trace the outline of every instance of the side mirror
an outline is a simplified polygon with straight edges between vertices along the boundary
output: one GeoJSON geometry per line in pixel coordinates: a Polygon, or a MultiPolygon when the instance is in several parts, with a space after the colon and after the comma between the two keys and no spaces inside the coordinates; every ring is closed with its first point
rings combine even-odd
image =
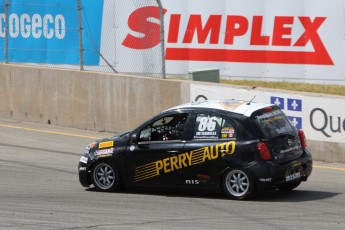
{"type": "Polygon", "coordinates": [[[131,142],[137,144],[138,142],[138,138],[137,133],[133,133],[135,134],[132,134],[131,138],[131,142]]]}

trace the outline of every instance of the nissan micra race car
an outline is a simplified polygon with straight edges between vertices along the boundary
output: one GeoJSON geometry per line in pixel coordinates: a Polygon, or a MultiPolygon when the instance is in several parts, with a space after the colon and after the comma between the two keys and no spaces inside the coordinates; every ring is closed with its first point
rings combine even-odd
{"type": "Polygon", "coordinates": [[[312,171],[312,157],[306,146],[306,140],[304,132],[295,128],[277,105],[230,100],[222,101],[207,101],[187,103],[167,110],[155,116],[132,131],[94,142],[86,146],[84,154],[80,159],[78,167],[80,184],[85,187],[92,185],[99,191],[116,191],[122,187],[127,188],[141,188],[150,189],[165,188],[169,189],[180,188],[186,189],[191,188],[197,191],[201,189],[222,189],[230,199],[247,199],[260,190],[271,188],[277,188],[281,190],[291,190],[299,186],[302,181],[306,181],[312,171]]]}

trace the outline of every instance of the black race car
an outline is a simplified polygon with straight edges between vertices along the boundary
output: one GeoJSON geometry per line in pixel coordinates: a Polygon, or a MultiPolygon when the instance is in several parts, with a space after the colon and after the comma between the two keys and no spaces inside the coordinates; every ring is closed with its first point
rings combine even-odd
{"type": "Polygon", "coordinates": [[[95,188],[101,191],[117,191],[120,187],[129,188],[173,188],[222,189],[231,199],[246,199],[259,190],[270,188],[277,188],[283,190],[291,190],[299,186],[302,181],[306,181],[312,171],[312,155],[306,148],[306,139],[303,131],[295,128],[277,105],[231,100],[223,101],[206,101],[189,103],[169,109],[155,116],[132,131],[92,143],[87,146],[78,166],[80,185],[87,187],[93,184],[95,188]]]}

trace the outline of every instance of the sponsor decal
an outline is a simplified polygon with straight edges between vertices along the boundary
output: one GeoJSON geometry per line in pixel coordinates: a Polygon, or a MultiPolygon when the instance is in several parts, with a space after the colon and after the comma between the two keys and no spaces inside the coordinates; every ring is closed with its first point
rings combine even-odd
{"type": "Polygon", "coordinates": [[[114,145],[114,141],[106,141],[108,142],[103,142],[99,143],[98,149],[99,148],[104,148],[113,147],[114,145]]]}
{"type": "Polygon", "coordinates": [[[200,181],[198,180],[190,180],[189,179],[185,180],[186,185],[187,184],[196,185],[200,184],[200,181]]]}
{"type": "Polygon", "coordinates": [[[298,146],[294,146],[296,147],[293,147],[283,150],[280,151],[280,154],[282,154],[297,150],[298,150],[302,147],[298,146]]]}
{"type": "Polygon", "coordinates": [[[262,182],[271,182],[272,180],[272,178],[259,178],[259,181],[262,182]]]}
{"type": "Polygon", "coordinates": [[[103,154],[98,156],[99,158],[103,158],[112,156],[112,154],[103,154]]]}
{"type": "Polygon", "coordinates": [[[104,149],[98,150],[95,152],[97,156],[107,154],[112,154],[114,150],[114,148],[110,148],[108,149],[104,149]]]}
{"type": "Polygon", "coordinates": [[[83,156],[80,158],[80,162],[85,163],[83,164],[87,164],[88,160],[88,158],[83,156]]]}
{"type": "Polygon", "coordinates": [[[131,146],[130,147],[130,151],[134,151],[135,150],[135,146],[133,145],[131,146]]]}
{"type": "Polygon", "coordinates": [[[80,166],[79,171],[86,171],[86,167],[81,167],[80,166]]]}
{"type": "Polygon", "coordinates": [[[295,180],[301,177],[301,173],[299,172],[295,173],[292,174],[287,176],[286,177],[286,182],[290,181],[295,180]]]}
{"type": "Polygon", "coordinates": [[[226,155],[231,155],[235,153],[236,142],[234,141],[224,143],[215,145],[216,146],[210,146],[194,150],[174,156],[146,164],[135,168],[134,171],[134,182],[136,182],[144,180],[158,176],[162,174],[168,173],[195,165],[200,164],[204,162],[213,160],[217,159],[226,155]]]}
{"type": "MultiPolygon", "coordinates": [[[[295,64],[335,65],[330,57],[318,32],[328,18],[326,17],[277,15],[272,17],[261,15],[248,16],[244,15],[198,14],[183,14],[172,12],[164,17],[169,21],[167,29],[167,37],[166,60],[212,61],[227,62],[268,63],[295,64]],[[249,49],[239,49],[235,46],[246,40],[249,49]],[[265,25],[267,21],[273,21],[273,26],[270,31],[266,31],[265,25]],[[306,49],[308,42],[313,46],[313,52],[306,49]],[[208,45],[207,49],[204,45],[208,45]]],[[[122,44],[122,45],[132,49],[149,49],[157,46],[160,42],[160,27],[159,23],[160,13],[159,7],[147,6],[135,10],[129,15],[128,22],[129,28],[135,33],[127,35],[122,44]]],[[[168,10],[164,9],[162,13],[166,14],[168,10]]]]}
{"type": "Polygon", "coordinates": [[[264,113],[264,114],[258,116],[256,117],[260,120],[263,120],[263,122],[270,122],[276,120],[282,119],[282,111],[280,110],[272,110],[274,111],[264,113]]]}
{"type": "Polygon", "coordinates": [[[232,128],[222,128],[221,133],[221,137],[224,138],[233,138],[235,135],[235,130],[232,128]]]}
{"type": "Polygon", "coordinates": [[[317,131],[322,133],[325,136],[329,138],[333,136],[330,134],[341,133],[345,133],[345,118],[339,117],[333,117],[332,115],[326,114],[328,113],[324,110],[320,108],[314,108],[310,113],[310,123],[312,128],[317,131]]]}

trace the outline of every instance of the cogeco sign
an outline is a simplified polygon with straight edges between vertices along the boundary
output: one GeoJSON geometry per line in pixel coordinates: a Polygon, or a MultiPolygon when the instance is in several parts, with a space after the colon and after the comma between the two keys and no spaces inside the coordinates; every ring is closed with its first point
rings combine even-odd
{"type": "MultiPolygon", "coordinates": [[[[46,39],[51,39],[54,37],[58,39],[62,39],[65,37],[66,31],[65,19],[63,15],[59,14],[55,15],[47,14],[43,15],[37,14],[33,14],[32,16],[28,14],[20,14],[22,15],[14,14],[10,14],[8,20],[9,32],[9,36],[12,38],[22,37],[23,38],[28,38],[31,36],[36,39],[43,37],[46,39]]],[[[6,16],[3,12],[0,16],[0,37],[5,39],[6,33],[6,16]]]]}

